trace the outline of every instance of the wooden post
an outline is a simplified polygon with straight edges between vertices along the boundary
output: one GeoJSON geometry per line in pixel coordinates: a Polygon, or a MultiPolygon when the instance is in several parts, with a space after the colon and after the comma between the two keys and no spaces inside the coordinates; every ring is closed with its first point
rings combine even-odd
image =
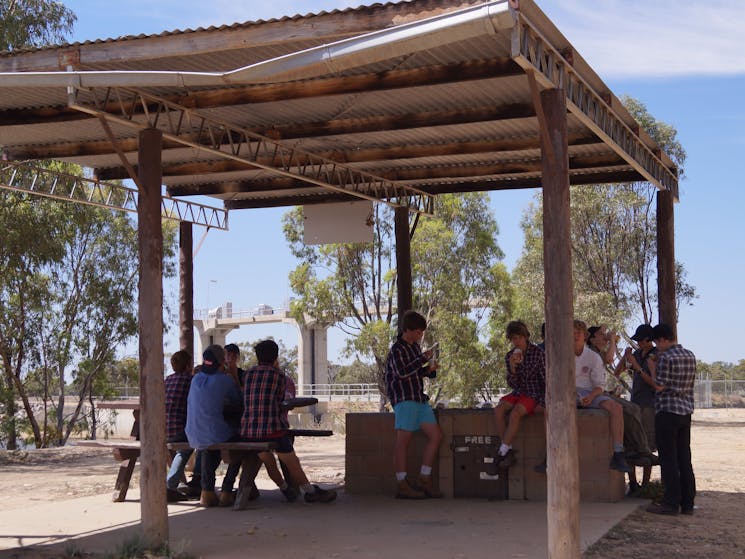
{"type": "Polygon", "coordinates": [[[541,128],[543,205],[547,396],[547,431],[548,485],[547,489],[548,555],[550,559],[575,559],[580,557],[578,440],[576,417],[575,372],[575,357],[573,349],[573,300],[570,223],[570,203],[565,92],[558,89],[541,91],[540,100],[546,123],[541,128]]]}
{"type": "Polygon", "coordinates": [[[139,291],[139,337],[141,434],[141,474],[140,483],[141,517],[144,544],[152,550],[168,543],[168,520],[166,496],[166,472],[165,401],[163,374],[163,323],[162,314],[163,298],[162,275],[163,241],[161,222],[161,184],[162,174],[161,161],[162,133],[156,129],[146,129],[139,133],[139,164],[138,231],[140,266],[139,291]]]}
{"type": "Polygon", "coordinates": [[[657,251],[658,293],[658,317],[660,323],[665,323],[671,326],[677,338],[677,317],[675,283],[674,229],[674,223],[673,194],[667,190],[662,190],[657,192],[657,251]]]}
{"type": "Polygon", "coordinates": [[[193,295],[193,227],[191,223],[185,222],[180,222],[179,227],[179,274],[180,280],[179,301],[180,349],[187,351],[194,362],[194,344],[193,321],[194,312],[193,295]]]}
{"type": "Polygon", "coordinates": [[[396,207],[394,219],[396,247],[397,279],[397,312],[398,316],[399,334],[401,331],[402,319],[405,311],[411,309],[413,304],[410,240],[408,208],[404,207],[396,207]]]}

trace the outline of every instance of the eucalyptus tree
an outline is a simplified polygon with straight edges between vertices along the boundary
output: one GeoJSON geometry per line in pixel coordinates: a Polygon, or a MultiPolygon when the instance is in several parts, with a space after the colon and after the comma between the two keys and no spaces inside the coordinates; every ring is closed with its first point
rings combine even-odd
{"type": "MultiPolygon", "coordinates": [[[[437,398],[455,398],[470,404],[476,397],[490,371],[491,355],[485,343],[488,311],[493,294],[504,277],[497,272],[502,253],[496,242],[497,225],[488,208],[488,198],[485,194],[438,195],[435,205],[436,218],[419,219],[411,242],[413,304],[428,320],[427,340],[440,342],[442,367],[430,390],[437,398]]],[[[385,360],[396,333],[396,265],[392,210],[378,203],[373,217],[374,241],[369,243],[310,246],[302,244],[302,215],[299,207],[284,215],[285,234],[293,253],[301,262],[290,276],[290,284],[297,296],[292,305],[292,312],[297,320],[312,319],[329,325],[336,323],[349,336],[346,353],[374,366],[375,376],[382,395],[385,360]]]]}
{"type": "MultiPolygon", "coordinates": [[[[656,280],[656,187],[644,182],[578,186],[571,189],[571,233],[575,303],[575,314],[594,323],[605,323],[620,331],[628,321],[653,322],[657,299],[656,280]]],[[[523,252],[513,272],[519,311],[535,329],[540,325],[543,315],[543,239],[541,198],[539,193],[527,209],[521,223],[524,234],[523,252]]],[[[623,104],[678,166],[682,173],[686,153],[677,138],[677,132],[671,125],[655,120],[640,101],[625,97],[623,104]]],[[[693,302],[696,290],[687,283],[685,267],[676,262],[676,290],[679,305],[693,302]]]]}

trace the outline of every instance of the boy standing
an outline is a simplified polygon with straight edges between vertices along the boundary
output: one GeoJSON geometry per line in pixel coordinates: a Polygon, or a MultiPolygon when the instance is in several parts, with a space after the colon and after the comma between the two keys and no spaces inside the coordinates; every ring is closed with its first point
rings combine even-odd
{"type": "Polygon", "coordinates": [[[694,354],[677,343],[674,332],[669,325],[662,323],[654,327],[652,335],[658,351],[657,359],[650,361],[649,366],[656,385],[655,410],[655,430],[664,489],[664,493],[661,504],[650,504],[646,510],[652,513],[670,515],[677,515],[679,511],[690,516],[694,512],[695,478],[692,466],[690,442],[691,418],[694,408],[694,388],[696,372],[696,359],[694,354]]]}
{"type": "Polygon", "coordinates": [[[433,488],[432,468],[442,437],[442,431],[437,423],[432,409],[428,402],[429,397],[423,392],[423,378],[436,376],[437,364],[432,362],[433,350],[422,353],[420,343],[427,325],[426,320],[422,315],[412,310],[404,312],[401,326],[402,332],[391,348],[386,361],[385,381],[387,394],[395,413],[396,441],[394,451],[394,464],[398,488],[396,498],[412,499],[433,498],[442,497],[441,493],[433,488]],[[414,485],[406,477],[406,459],[408,447],[416,430],[422,430],[428,439],[423,454],[419,483],[414,485]]]}

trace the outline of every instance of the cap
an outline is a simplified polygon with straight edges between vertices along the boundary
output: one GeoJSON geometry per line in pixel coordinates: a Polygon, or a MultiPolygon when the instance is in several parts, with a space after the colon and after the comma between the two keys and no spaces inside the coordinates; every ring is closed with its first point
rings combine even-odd
{"type": "Polygon", "coordinates": [[[638,342],[644,340],[652,340],[653,336],[654,330],[651,325],[647,324],[643,324],[638,326],[633,336],[631,336],[631,339],[638,342]]]}
{"type": "Polygon", "coordinates": [[[211,364],[221,364],[225,362],[225,353],[223,347],[217,344],[214,344],[207,347],[203,354],[203,362],[211,364]]]}

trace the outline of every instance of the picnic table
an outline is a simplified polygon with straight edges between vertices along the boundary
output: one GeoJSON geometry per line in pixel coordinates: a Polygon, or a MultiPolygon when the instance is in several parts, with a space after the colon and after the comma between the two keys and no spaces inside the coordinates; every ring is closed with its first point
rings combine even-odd
{"type": "MultiPolygon", "coordinates": [[[[121,464],[115,484],[115,491],[112,498],[115,503],[125,501],[136,462],[142,452],[139,437],[139,425],[140,405],[139,401],[108,401],[99,403],[98,407],[103,409],[132,410],[135,418],[131,433],[134,440],[130,441],[78,441],[77,446],[102,447],[111,448],[114,459],[121,464]]],[[[250,487],[263,464],[258,457],[258,453],[276,449],[276,442],[227,442],[210,446],[208,450],[220,450],[223,461],[227,463],[241,461],[242,470],[235,507],[236,510],[241,510],[247,506],[249,491],[242,491],[246,487],[250,487]]],[[[313,405],[318,402],[317,398],[307,397],[299,397],[286,400],[281,404],[283,409],[288,410],[313,405]]],[[[288,436],[330,436],[334,433],[329,430],[303,429],[289,429],[288,436]]],[[[166,443],[170,454],[189,448],[188,442],[166,443]]],[[[283,466],[283,473],[287,474],[283,466]]]]}

